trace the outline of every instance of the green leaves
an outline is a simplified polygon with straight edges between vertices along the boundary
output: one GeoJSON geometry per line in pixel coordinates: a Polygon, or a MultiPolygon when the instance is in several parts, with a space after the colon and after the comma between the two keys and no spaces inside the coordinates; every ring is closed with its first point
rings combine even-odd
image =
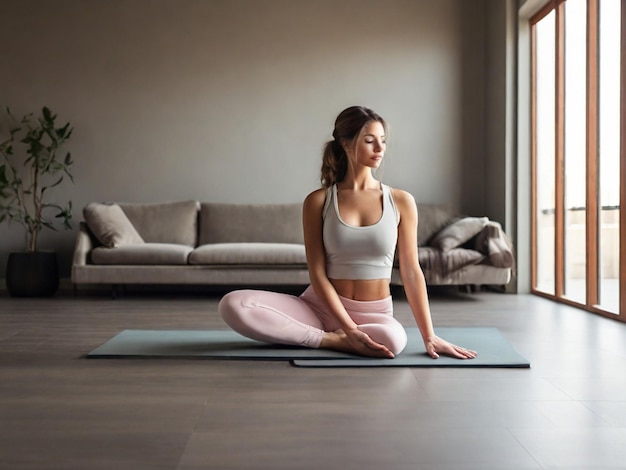
{"type": "Polygon", "coordinates": [[[66,176],[73,182],[71,168],[73,162],[69,151],[62,158],[58,153],[74,132],[69,122],[61,126],[56,126],[57,115],[44,105],[39,116],[35,117],[33,113],[27,114],[19,120],[6,107],[6,115],[9,122],[8,135],[3,138],[1,132],[4,123],[0,120],[0,223],[5,220],[17,222],[24,226],[28,236],[28,251],[36,251],[38,233],[45,227],[53,230],[57,229],[48,215],[53,214],[55,219],[60,219],[64,228],[71,228],[72,206],[70,201],[64,206],[44,201],[50,190],[61,185],[66,176]]]}
{"type": "Polygon", "coordinates": [[[8,196],[8,192],[7,187],[9,186],[9,182],[6,173],[6,165],[1,165],[0,168],[0,198],[7,198],[8,196]]]}
{"type": "Polygon", "coordinates": [[[48,107],[44,106],[42,109],[42,115],[46,123],[52,123],[53,125],[53,122],[56,117],[56,115],[53,116],[51,112],[48,107]]]}

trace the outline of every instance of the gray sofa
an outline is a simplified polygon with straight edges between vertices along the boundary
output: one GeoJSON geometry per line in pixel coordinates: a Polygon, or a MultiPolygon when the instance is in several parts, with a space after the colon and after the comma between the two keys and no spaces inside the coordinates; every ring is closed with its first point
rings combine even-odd
{"type": "MultiPolygon", "coordinates": [[[[161,203],[88,204],[84,209],[74,250],[71,278],[75,286],[104,284],[119,286],[132,284],[209,285],[305,285],[309,283],[302,230],[301,204],[235,204],[181,201],[161,203]]],[[[445,207],[434,205],[422,205],[418,207],[420,220],[418,232],[420,261],[429,285],[503,285],[510,281],[513,257],[510,245],[499,224],[485,218],[459,217],[445,207]]],[[[392,284],[401,285],[397,264],[392,273],[392,284]]]]}

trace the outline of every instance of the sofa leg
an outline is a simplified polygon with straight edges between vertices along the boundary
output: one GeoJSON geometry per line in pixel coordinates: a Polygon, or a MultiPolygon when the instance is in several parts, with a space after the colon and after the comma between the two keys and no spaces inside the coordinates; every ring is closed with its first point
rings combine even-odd
{"type": "Polygon", "coordinates": [[[473,284],[467,284],[460,286],[460,288],[461,292],[469,294],[472,294],[478,292],[478,286],[473,284]]]}

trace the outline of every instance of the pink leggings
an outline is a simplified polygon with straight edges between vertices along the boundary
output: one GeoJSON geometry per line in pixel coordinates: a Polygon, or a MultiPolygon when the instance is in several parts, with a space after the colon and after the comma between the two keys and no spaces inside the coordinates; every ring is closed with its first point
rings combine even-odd
{"type": "MultiPolygon", "coordinates": [[[[228,293],[220,301],[218,309],[225,322],[235,331],[247,337],[260,341],[277,344],[298,345],[313,348],[319,348],[324,332],[335,331],[341,328],[340,323],[328,309],[324,301],[318,297],[313,288],[310,286],[299,296],[260,290],[239,290],[228,293]]],[[[386,346],[397,356],[407,345],[407,336],[403,327],[393,316],[392,297],[375,301],[358,301],[340,297],[342,303],[351,317],[363,332],[367,334],[375,341],[386,346]]]]}

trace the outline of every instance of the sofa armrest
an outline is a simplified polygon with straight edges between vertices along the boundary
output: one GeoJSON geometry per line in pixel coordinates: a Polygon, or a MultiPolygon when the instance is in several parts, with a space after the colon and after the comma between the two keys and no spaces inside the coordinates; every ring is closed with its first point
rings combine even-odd
{"type": "Polygon", "coordinates": [[[88,264],[89,254],[95,246],[94,241],[85,222],[80,222],[73,255],[73,259],[72,266],[83,266],[88,264]]]}
{"type": "Polygon", "coordinates": [[[486,256],[491,264],[496,267],[509,268],[514,268],[515,264],[515,259],[513,245],[509,237],[507,236],[498,222],[490,220],[478,235],[474,239],[473,248],[486,256]]]}

